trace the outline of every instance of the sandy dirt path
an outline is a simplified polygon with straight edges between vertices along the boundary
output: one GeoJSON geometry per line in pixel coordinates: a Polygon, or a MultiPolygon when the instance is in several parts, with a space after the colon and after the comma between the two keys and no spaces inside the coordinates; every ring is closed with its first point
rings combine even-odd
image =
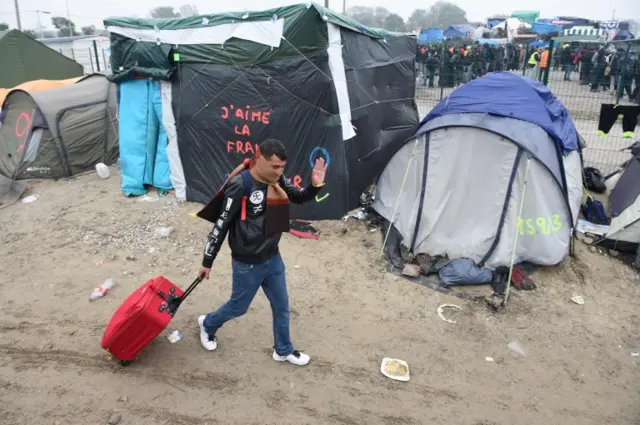
{"type": "Polygon", "coordinates": [[[40,195],[37,201],[0,210],[0,425],[70,425],[105,424],[114,410],[122,413],[122,425],[291,424],[346,424],[567,425],[640,424],[640,358],[630,355],[640,350],[638,306],[640,291],[639,274],[620,262],[577,244],[577,257],[533,274],[540,290],[514,293],[508,313],[494,314],[483,304],[443,294],[383,272],[377,256],[382,238],[359,222],[322,222],[320,241],[301,240],[285,234],[280,247],[288,269],[294,343],[312,356],[312,363],[304,368],[274,362],[270,357],[272,342],[270,305],[260,293],[246,316],[220,329],[218,351],[209,354],[199,346],[194,318],[224,302],[230,293],[230,256],[226,244],[215,266],[215,277],[201,285],[181,309],[168,330],[180,329],[185,339],[173,345],[163,332],[127,369],[108,359],[99,345],[105,326],[115,308],[136,288],[151,276],[162,275],[185,287],[197,271],[208,224],[187,214],[198,210],[199,205],[176,202],[172,194],[153,202],[124,198],[120,191],[116,166],[111,179],[101,180],[93,173],[68,180],[30,183],[29,193],[40,195]],[[403,384],[382,377],[379,364],[384,356],[405,359],[411,367],[411,381],[403,384]],[[435,310],[441,303],[456,303],[464,309],[455,325],[440,321],[435,310]],[[92,303],[87,300],[92,288],[111,276],[118,285],[105,297],[92,303]],[[174,232],[167,238],[155,238],[154,229],[160,226],[174,226],[174,232]],[[506,345],[516,339],[528,354],[525,358],[510,351],[506,345]],[[584,307],[568,300],[575,291],[586,298],[584,307]]]}

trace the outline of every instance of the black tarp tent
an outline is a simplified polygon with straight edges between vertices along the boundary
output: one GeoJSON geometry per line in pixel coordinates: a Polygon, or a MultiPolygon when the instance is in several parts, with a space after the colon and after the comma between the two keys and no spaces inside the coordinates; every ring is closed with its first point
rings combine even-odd
{"type": "MultiPolygon", "coordinates": [[[[136,78],[149,77],[159,82],[163,129],[166,133],[167,153],[172,183],[178,198],[205,203],[211,199],[229,171],[255,151],[255,145],[268,138],[276,138],[284,142],[289,152],[289,159],[285,174],[296,184],[308,184],[312,162],[320,154],[329,164],[327,185],[314,203],[292,208],[293,217],[312,219],[335,219],[357,206],[361,193],[374,182],[392,155],[413,132],[418,122],[418,113],[414,101],[416,36],[368,28],[320,6],[310,3],[257,12],[230,13],[163,20],[154,19],[112,18],[105,20],[105,26],[111,35],[113,80],[125,85],[136,78]]],[[[126,150],[127,136],[121,127],[121,148],[126,150]]]]}

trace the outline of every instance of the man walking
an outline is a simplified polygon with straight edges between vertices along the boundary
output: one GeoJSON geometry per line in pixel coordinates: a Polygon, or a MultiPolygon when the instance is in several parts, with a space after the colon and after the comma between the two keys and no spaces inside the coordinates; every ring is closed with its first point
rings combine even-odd
{"type": "Polygon", "coordinates": [[[217,348],[217,332],[227,321],[245,314],[258,290],[262,288],[270,303],[273,316],[274,351],[272,359],[282,362],[287,361],[296,365],[306,365],[311,360],[307,354],[295,350],[291,342],[289,329],[290,315],[284,265],[278,247],[282,232],[289,231],[289,201],[299,204],[313,200],[324,184],[327,167],[323,158],[317,158],[311,176],[311,184],[303,189],[297,188],[288,181],[283,174],[287,158],[286,148],[279,140],[269,139],[261,143],[253,159],[245,162],[234,170],[210,205],[217,205],[215,224],[207,240],[200,274],[209,279],[212,265],[228,232],[232,258],[232,293],[230,299],[215,312],[199,316],[197,321],[200,332],[201,345],[210,352],[217,348]]]}

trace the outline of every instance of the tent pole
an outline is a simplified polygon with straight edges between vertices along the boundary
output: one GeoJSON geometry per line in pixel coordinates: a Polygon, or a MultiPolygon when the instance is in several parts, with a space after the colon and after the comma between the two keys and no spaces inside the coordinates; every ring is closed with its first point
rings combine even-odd
{"type": "Polygon", "coordinates": [[[418,138],[416,138],[412,152],[406,169],[404,175],[402,183],[397,197],[396,202],[391,218],[388,223],[390,223],[385,236],[380,252],[379,259],[381,259],[383,255],[384,251],[392,225],[398,209],[401,195],[407,178],[409,169],[414,157],[418,142],[418,138]]]}
{"type": "Polygon", "coordinates": [[[511,280],[516,254],[517,245],[519,236],[519,225],[522,218],[522,213],[523,209],[527,183],[529,174],[530,166],[530,158],[527,159],[525,178],[523,184],[522,195],[519,210],[516,222],[516,227],[511,259],[509,270],[509,272],[503,305],[506,306],[509,298],[511,284],[511,280]]]}

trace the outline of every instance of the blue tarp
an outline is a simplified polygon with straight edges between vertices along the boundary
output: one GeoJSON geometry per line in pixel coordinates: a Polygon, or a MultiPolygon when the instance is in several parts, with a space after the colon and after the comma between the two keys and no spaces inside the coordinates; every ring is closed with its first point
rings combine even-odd
{"type": "Polygon", "coordinates": [[[418,39],[420,44],[425,44],[441,42],[443,39],[443,30],[440,28],[428,28],[430,29],[422,30],[418,39]]]}
{"type": "Polygon", "coordinates": [[[446,39],[459,38],[470,38],[475,28],[471,26],[467,25],[450,25],[444,32],[443,34],[446,39]]]}
{"type": "Polygon", "coordinates": [[[530,43],[530,46],[534,48],[541,48],[549,47],[549,42],[546,42],[538,40],[530,43]]]}
{"type": "Polygon", "coordinates": [[[532,33],[544,35],[548,34],[557,33],[561,33],[563,28],[562,25],[556,25],[544,23],[537,22],[532,25],[531,30],[532,33]]]}
{"type": "Polygon", "coordinates": [[[167,190],[172,189],[168,159],[166,151],[167,143],[167,137],[161,122],[162,116],[162,108],[159,83],[145,79],[139,79],[120,83],[120,106],[119,117],[121,184],[121,188],[126,196],[134,196],[146,194],[149,186],[167,190]]]}
{"type": "Polygon", "coordinates": [[[500,24],[505,20],[502,19],[489,19],[487,22],[487,28],[490,29],[500,24]]]}
{"type": "Polygon", "coordinates": [[[441,116],[453,114],[476,113],[484,113],[513,118],[533,123],[544,129],[559,145],[564,152],[578,150],[578,134],[574,124],[566,109],[549,89],[541,83],[530,78],[503,72],[497,72],[467,83],[455,90],[438,104],[423,120],[415,137],[427,132],[423,129],[428,121],[441,116]]]}
{"type": "Polygon", "coordinates": [[[506,39],[494,39],[480,38],[475,41],[481,45],[497,46],[506,44],[506,39]],[[505,42],[501,43],[500,44],[499,40],[503,40],[505,42]]]}

